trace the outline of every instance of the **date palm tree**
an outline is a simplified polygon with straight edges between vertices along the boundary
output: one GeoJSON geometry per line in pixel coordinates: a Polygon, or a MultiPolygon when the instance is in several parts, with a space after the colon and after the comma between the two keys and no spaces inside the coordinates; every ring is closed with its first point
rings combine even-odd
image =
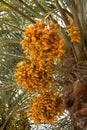
{"type": "MultiPolygon", "coordinates": [[[[0,22],[1,28],[0,32],[1,36],[0,41],[3,44],[0,44],[1,48],[6,48],[6,44],[7,45],[13,44],[12,45],[19,43],[23,38],[22,32],[23,32],[26,26],[33,24],[35,24],[36,20],[45,21],[50,24],[51,23],[58,24],[59,26],[59,31],[61,35],[64,39],[64,46],[65,52],[62,59],[60,63],[58,61],[54,67],[54,72],[56,76],[56,83],[57,83],[56,87],[58,88],[61,86],[63,90],[62,91],[65,109],[66,110],[68,110],[71,118],[71,120],[70,120],[69,116],[66,116],[65,121],[66,122],[70,123],[72,119],[72,129],[77,130],[86,130],[87,128],[87,100],[86,96],[87,92],[86,87],[87,89],[87,81],[86,83],[87,77],[87,27],[87,1],[85,0],[49,0],[51,1],[43,0],[16,0],[18,1],[12,0],[14,1],[8,0],[9,1],[4,0],[0,0],[0,7],[1,5],[0,13],[0,22]]],[[[19,53],[14,53],[10,54],[10,52],[8,53],[2,53],[6,51],[0,49],[0,54],[3,58],[8,57],[22,59],[24,59],[24,55],[19,53]]],[[[56,124],[57,127],[54,129],[67,129],[66,125],[66,123],[64,123],[64,128],[61,124],[56,124]]],[[[19,49],[20,48],[18,44],[17,49],[19,49]]],[[[70,129],[69,124],[68,129],[70,129]]]]}

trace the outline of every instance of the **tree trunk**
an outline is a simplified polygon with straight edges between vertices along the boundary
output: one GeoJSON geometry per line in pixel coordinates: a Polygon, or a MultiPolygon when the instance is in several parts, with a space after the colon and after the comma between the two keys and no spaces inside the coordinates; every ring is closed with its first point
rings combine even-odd
{"type": "Polygon", "coordinates": [[[70,94],[66,96],[69,96],[65,98],[65,104],[67,109],[69,110],[73,124],[73,129],[76,130],[87,130],[87,80],[79,81],[78,79],[74,84],[72,88],[73,88],[71,93],[68,93],[70,94]]]}

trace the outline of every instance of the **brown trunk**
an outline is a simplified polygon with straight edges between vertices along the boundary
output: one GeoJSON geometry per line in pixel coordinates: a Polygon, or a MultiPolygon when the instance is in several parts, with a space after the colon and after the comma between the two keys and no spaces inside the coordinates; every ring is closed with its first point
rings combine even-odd
{"type": "Polygon", "coordinates": [[[80,80],[76,81],[74,85],[73,84],[73,89],[71,93],[69,93],[68,97],[65,98],[65,104],[70,113],[73,123],[73,126],[74,130],[87,130],[87,81],[78,81],[80,80]]]}

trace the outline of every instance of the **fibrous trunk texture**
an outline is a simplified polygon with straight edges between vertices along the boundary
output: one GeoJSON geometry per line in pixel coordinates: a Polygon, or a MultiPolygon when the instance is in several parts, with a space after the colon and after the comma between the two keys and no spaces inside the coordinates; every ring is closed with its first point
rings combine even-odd
{"type": "Polygon", "coordinates": [[[66,96],[65,101],[66,108],[69,110],[73,124],[73,129],[76,130],[87,130],[87,81],[86,79],[82,81],[78,80],[75,82],[72,88],[72,91],[66,96]]]}

